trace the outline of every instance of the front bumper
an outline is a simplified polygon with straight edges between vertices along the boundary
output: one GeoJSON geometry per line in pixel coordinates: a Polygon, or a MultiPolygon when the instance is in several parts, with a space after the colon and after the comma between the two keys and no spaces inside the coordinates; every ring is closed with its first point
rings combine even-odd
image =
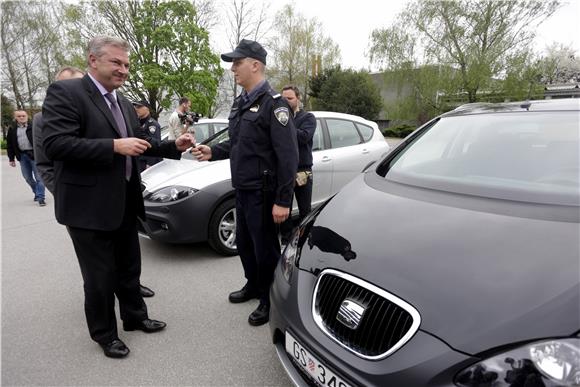
{"type": "Polygon", "coordinates": [[[208,237],[208,226],[210,218],[215,208],[218,197],[203,191],[199,191],[192,195],[182,200],[166,203],[158,203],[144,200],[145,205],[146,221],[139,219],[139,232],[147,235],[152,239],[169,243],[192,243],[206,241],[208,237]]]}
{"type": "Polygon", "coordinates": [[[285,349],[285,332],[288,331],[321,362],[351,385],[370,386],[453,386],[453,378],[459,371],[478,360],[453,350],[439,339],[419,329],[413,338],[400,349],[387,358],[375,361],[363,359],[341,347],[320,330],[312,317],[312,296],[317,278],[313,273],[295,269],[290,284],[285,281],[279,265],[275,273],[275,279],[271,289],[270,329],[279,358],[294,383],[299,386],[312,386],[312,382],[292,360],[285,349]]]}

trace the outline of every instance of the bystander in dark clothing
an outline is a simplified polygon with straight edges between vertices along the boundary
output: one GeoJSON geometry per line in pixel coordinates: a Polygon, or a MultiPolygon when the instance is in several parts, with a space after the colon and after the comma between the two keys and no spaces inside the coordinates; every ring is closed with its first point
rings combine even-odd
{"type": "Polygon", "coordinates": [[[28,116],[25,111],[19,110],[14,113],[15,117],[15,121],[8,131],[7,138],[7,152],[9,160],[11,166],[15,167],[15,159],[19,161],[23,177],[32,190],[34,195],[34,201],[38,202],[40,206],[45,206],[45,186],[36,167],[33,148],[32,124],[28,120],[28,116]]]}

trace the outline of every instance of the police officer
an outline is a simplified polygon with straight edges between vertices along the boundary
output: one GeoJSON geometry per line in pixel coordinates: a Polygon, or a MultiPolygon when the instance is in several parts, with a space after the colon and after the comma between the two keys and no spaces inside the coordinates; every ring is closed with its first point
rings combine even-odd
{"type": "MultiPolygon", "coordinates": [[[[149,103],[145,100],[141,100],[132,103],[138,116],[143,130],[147,131],[151,136],[152,140],[161,143],[161,128],[159,124],[155,119],[151,117],[151,111],[149,103]]],[[[139,156],[139,172],[143,171],[147,168],[163,160],[162,158],[149,156],[139,156]]]]}
{"type": "Polygon", "coordinates": [[[293,121],[293,115],[286,100],[273,90],[265,79],[266,51],[258,42],[243,39],[233,52],[222,54],[221,58],[227,62],[233,62],[231,69],[237,83],[245,90],[234,100],[229,117],[229,140],[210,147],[201,144],[191,151],[200,160],[218,160],[230,157],[232,184],[236,191],[236,242],[247,282],[243,288],[230,294],[229,302],[240,303],[256,298],[260,300],[259,306],[249,316],[249,324],[256,326],[265,324],[269,318],[269,291],[276,265],[280,257],[280,248],[277,233],[277,226],[289,217],[291,206],[294,183],[298,162],[297,136],[293,121]]]}

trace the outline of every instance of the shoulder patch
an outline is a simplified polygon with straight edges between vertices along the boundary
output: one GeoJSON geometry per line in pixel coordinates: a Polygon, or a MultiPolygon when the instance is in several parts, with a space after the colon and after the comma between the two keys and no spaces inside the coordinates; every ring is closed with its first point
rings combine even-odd
{"type": "Polygon", "coordinates": [[[155,127],[157,126],[149,126],[149,128],[148,128],[150,133],[153,134],[155,133],[157,128],[155,127]]]}
{"type": "Polygon", "coordinates": [[[284,126],[286,126],[289,120],[289,109],[285,107],[280,107],[274,110],[274,114],[277,120],[284,126]]]}

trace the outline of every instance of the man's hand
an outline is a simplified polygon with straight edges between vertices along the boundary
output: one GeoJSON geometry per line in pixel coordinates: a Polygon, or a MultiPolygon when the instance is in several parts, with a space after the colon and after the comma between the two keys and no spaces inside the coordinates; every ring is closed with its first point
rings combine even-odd
{"type": "Polygon", "coordinates": [[[12,167],[15,167],[16,165],[15,161],[9,161],[9,165],[12,167]]]}
{"type": "Polygon", "coordinates": [[[206,161],[211,159],[212,155],[211,149],[209,146],[203,145],[198,145],[197,147],[193,148],[192,148],[191,152],[193,156],[197,158],[198,161],[206,161]]]}
{"type": "Polygon", "coordinates": [[[175,141],[176,146],[179,151],[184,151],[189,148],[195,145],[195,139],[193,135],[189,133],[183,133],[185,134],[180,135],[175,141]]]}
{"type": "Polygon", "coordinates": [[[114,152],[122,155],[129,156],[138,156],[145,152],[149,148],[151,147],[151,144],[145,140],[133,137],[117,139],[113,139],[114,147],[114,152]]]}
{"type": "Polygon", "coordinates": [[[289,217],[290,209],[286,207],[282,207],[275,204],[274,205],[272,211],[272,212],[274,223],[279,224],[283,222],[289,217]]]}

